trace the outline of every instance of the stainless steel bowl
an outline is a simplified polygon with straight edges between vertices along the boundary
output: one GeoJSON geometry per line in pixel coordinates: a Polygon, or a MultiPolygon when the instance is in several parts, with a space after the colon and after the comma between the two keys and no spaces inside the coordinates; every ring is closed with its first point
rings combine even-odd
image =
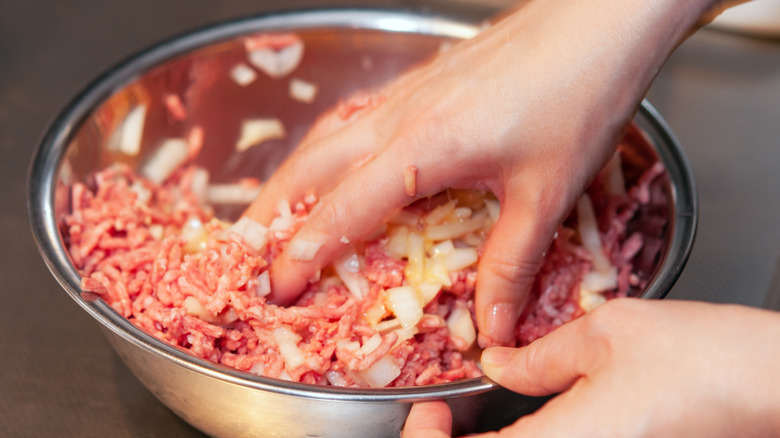
{"type": "MultiPolygon", "coordinates": [[[[57,223],[68,208],[68,184],[118,160],[135,165],[143,161],[163,137],[184,135],[193,122],[204,125],[207,135],[199,163],[209,169],[213,180],[231,180],[243,176],[267,176],[297,143],[315,116],[352,91],[383,83],[401,71],[436,52],[444,41],[468,38],[479,32],[480,23],[410,12],[352,9],[289,12],[246,19],[206,28],[155,46],[133,57],[104,74],[74,98],[49,127],[35,155],[29,173],[29,215],[33,233],[46,264],[68,294],[97,321],[117,353],[143,384],[171,409],[198,429],[215,436],[276,436],[343,437],[397,436],[414,401],[445,399],[453,408],[456,433],[496,429],[538,408],[546,399],[517,395],[484,378],[434,386],[379,390],[321,387],[264,378],[220,366],[193,357],[142,332],[102,301],[80,293],[80,278],[66,251],[57,223]],[[240,37],[270,31],[292,31],[305,40],[305,57],[295,75],[319,83],[320,94],[311,106],[294,102],[287,98],[286,82],[259,77],[250,87],[238,88],[227,77],[227,70],[246,55],[240,37]],[[288,136],[238,156],[232,152],[242,118],[270,115],[281,118],[288,128],[288,136]],[[138,101],[149,103],[140,155],[132,159],[105,148],[118,123],[138,101]],[[191,116],[185,123],[169,119],[161,102],[169,91],[187,96],[191,116]]],[[[696,203],[691,173],[684,155],[663,120],[647,102],[643,102],[635,121],[668,169],[670,209],[667,244],[649,287],[640,295],[645,298],[661,298],[671,289],[689,255],[696,227],[696,203]]]]}

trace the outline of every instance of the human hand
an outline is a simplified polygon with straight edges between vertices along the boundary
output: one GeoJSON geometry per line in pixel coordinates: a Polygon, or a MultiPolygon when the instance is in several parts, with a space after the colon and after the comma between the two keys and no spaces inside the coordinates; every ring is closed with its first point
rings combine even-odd
{"type": "MultiPolygon", "coordinates": [[[[592,312],[563,326],[523,348],[494,347],[483,351],[482,365],[486,375],[505,387],[523,394],[539,396],[560,393],[536,412],[497,432],[479,436],[644,437],[698,436],[705,437],[758,437],[779,436],[780,381],[776,377],[780,354],[777,344],[780,334],[780,315],[774,312],[739,306],[687,302],[617,299],[606,303],[592,312]]],[[[413,406],[402,438],[450,437],[450,412],[445,402],[426,402],[413,406]]]]}
{"type": "Polygon", "coordinates": [[[268,224],[280,198],[294,202],[313,192],[321,199],[289,245],[302,244],[319,248],[310,260],[299,260],[284,252],[271,266],[272,300],[286,304],[302,291],[309,280],[352,242],[361,241],[403,206],[447,188],[466,188],[492,191],[501,203],[501,212],[480,258],[475,305],[481,345],[508,345],[514,341],[514,329],[539,263],[555,231],[587,184],[609,157],[659,67],[701,12],[692,7],[671,7],[671,0],[658,0],[657,10],[638,0],[624,2],[564,0],[553,2],[531,1],[473,39],[459,43],[429,63],[406,74],[376,94],[374,104],[342,120],[335,113],[325,117],[269,181],[246,215],[268,224]]]}

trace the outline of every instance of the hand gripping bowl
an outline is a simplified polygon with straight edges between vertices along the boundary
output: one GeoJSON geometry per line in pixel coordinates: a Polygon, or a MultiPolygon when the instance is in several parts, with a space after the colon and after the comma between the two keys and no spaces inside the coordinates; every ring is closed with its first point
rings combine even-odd
{"type": "MultiPolygon", "coordinates": [[[[420,387],[385,389],[359,389],[316,386],[270,379],[226,368],[194,357],[148,335],[119,315],[104,301],[80,292],[80,279],[64,245],[58,222],[69,205],[67,184],[119,160],[137,166],[162,139],[187,132],[186,122],[174,121],[162,103],[169,93],[185,94],[191,106],[188,120],[196,120],[208,134],[198,162],[209,169],[212,179],[228,181],[244,176],[267,177],[302,136],[317,115],[349,93],[383,83],[404,69],[436,52],[446,42],[469,37],[478,32],[481,24],[408,12],[351,9],[289,12],[239,20],[203,29],[158,45],[122,63],[92,83],[67,106],[47,131],[34,157],[29,174],[29,212],[33,233],[46,264],[68,294],[98,322],[116,352],[144,385],[167,406],[198,429],[213,436],[278,436],[339,437],[398,436],[413,401],[445,399],[453,408],[456,434],[499,428],[538,408],[546,400],[514,394],[483,378],[420,387]],[[241,37],[268,32],[294,32],[305,41],[305,55],[296,73],[317,83],[319,90],[316,101],[306,106],[289,99],[287,87],[261,75],[248,87],[237,87],[225,72],[247,55],[241,37]],[[236,139],[241,119],[274,115],[285,122],[286,137],[272,141],[272,147],[259,146],[239,158],[232,146],[236,139]],[[149,103],[138,155],[121,155],[106,145],[111,143],[117,120],[124,120],[137,102],[149,103]]],[[[666,188],[670,211],[665,245],[642,298],[662,298],[676,281],[689,255],[696,228],[696,203],[690,169],[683,154],[661,117],[644,101],[634,121],[666,167],[670,178],[666,188]]]]}

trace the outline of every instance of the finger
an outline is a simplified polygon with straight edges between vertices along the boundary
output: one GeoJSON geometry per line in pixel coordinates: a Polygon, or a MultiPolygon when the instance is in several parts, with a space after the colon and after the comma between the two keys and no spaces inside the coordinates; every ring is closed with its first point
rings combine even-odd
{"type": "Polygon", "coordinates": [[[567,390],[581,377],[592,372],[598,358],[606,352],[604,343],[597,341],[598,337],[593,336],[592,327],[589,314],[562,325],[552,332],[523,348],[493,347],[483,350],[481,361],[484,373],[499,384],[519,393],[535,396],[549,395],[567,390]]]}
{"type": "Polygon", "coordinates": [[[303,145],[288,158],[264,185],[261,192],[243,214],[267,226],[277,213],[276,206],[281,199],[294,203],[311,193],[319,195],[328,191],[356,166],[372,157],[372,146],[376,144],[371,129],[342,129],[303,145]]]}
{"type": "Polygon", "coordinates": [[[449,438],[451,435],[452,419],[452,415],[448,405],[442,401],[425,402],[415,403],[412,407],[403,429],[402,438],[449,438]]]}
{"type": "Polygon", "coordinates": [[[544,252],[548,248],[558,220],[550,220],[545,212],[540,211],[539,203],[528,199],[531,195],[531,189],[513,187],[506,190],[501,212],[498,220],[491,231],[478,267],[478,277],[475,303],[480,345],[484,347],[498,345],[514,345],[517,321],[527,302],[528,295],[544,252]]]}
{"type": "Polygon", "coordinates": [[[361,168],[351,174],[329,193],[322,197],[319,203],[313,208],[304,224],[291,240],[286,249],[275,261],[271,269],[272,301],[282,304],[288,303],[303,290],[310,279],[354,242],[362,241],[374,232],[395,213],[403,207],[421,197],[431,194],[431,187],[438,187],[435,177],[416,177],[415,181],[426,181],[426,187],[414,184],[420,191],[409,195],[405,181],[409,174],[408,169],[417,167],[408,163],[396,147],[387,147],[384,152],[361,168]],[[299,249],[308,247],[316,249],[314,253],[301,257],[299,249]]]}

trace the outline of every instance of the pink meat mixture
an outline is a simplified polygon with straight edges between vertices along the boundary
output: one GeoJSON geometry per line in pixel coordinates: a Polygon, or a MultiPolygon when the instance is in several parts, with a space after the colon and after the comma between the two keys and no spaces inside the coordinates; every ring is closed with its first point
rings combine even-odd
{"type": "MultiPolygon", "coordinates": [[[[388,236],[380,236],[359,246],[365,262],[362,272],[371,288],[360,300],[336,277],[323,270],[322,280],[312,283],[292,307],[281,307],[268,302],[263,294],[263,273],[304,221],[315,199],[293,205],[293,222],[288,230],[268,232],[267,249],[257,250],[239,234],[226,231],[226,225],[188,189],[196,166],[186,163],[161,185],[155,185],[123,165],[114,165],[71,187],[71,212],[61,225],[72,260],[82,276],[82,289],[98,295],[142,330],[199,358],[264,376],[314,384],[345,386],[407,386],[443,383],[482,375],[473,351],[449,331],[447,321],[456,308],[467,309],[474,323],[473,298],[477,279],[474,265],[451,274],[452,281],[425,305],[423,316],[407,336],[400,330],[380,330],[365,317],[387,289],[404,285],[407,260],[390,257],[386,248],[388,236]],[[194,224],[202,224],[197,240],[187,234],[194,224]]],[[[661,248],[665,215],[653,211],[669,210],[663,190],[663,167],[657,162],[622,196],[610,196],[598,178],[588,190],[598,220],[600,237],[611,264],[617,268],[617,287],[602,294],[606,299],[635,294],[647,284],[649,274],[632,269],[638,258],[656,257],[661,248]],[[644,216],[641,229],[633,225],[640,210],[644,216]]],[[[532,293],[533,298],[517,326],[517,345],[524,345],[585,312],[580,304],[581,282],[594,263],[593,256],[580,245],[574,212],[559,230],[539,272],[532,293]]]]}

